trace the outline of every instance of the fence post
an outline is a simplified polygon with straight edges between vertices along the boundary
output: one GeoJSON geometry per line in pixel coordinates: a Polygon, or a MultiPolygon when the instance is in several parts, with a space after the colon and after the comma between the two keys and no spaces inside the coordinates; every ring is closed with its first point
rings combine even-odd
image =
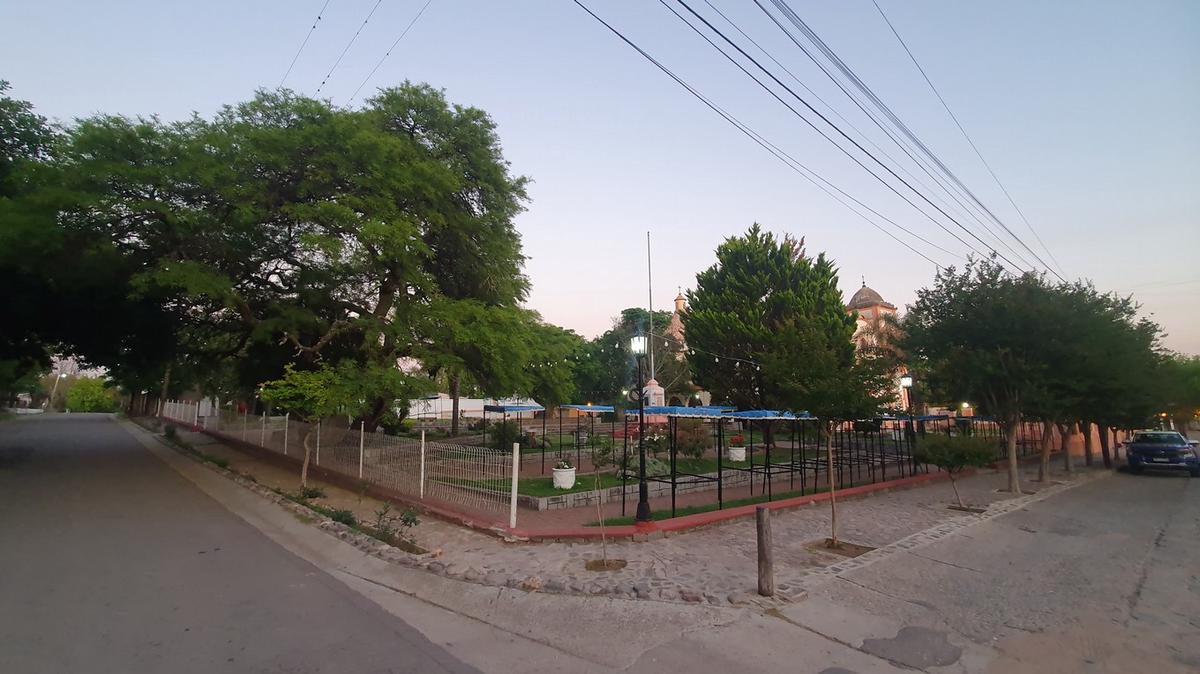
{"type": "Polygon", "coordinates": [[[321,426],[321,422],[319,419],[317,423],[316,446],[316,454],[315,461],[317,466],[321,465],[320,464],[320,446],[321,426]]]}
{"type": "Polygon", "coordinates": [[[360,422],[360,452],[358,466],[358,477],[361,481],[363,477],[364,455],[365,429],[365,420],[360,422]]]}
{"type": "Polygon", "coordinates": [[[419,490],[420,498],[424,499],[426,464],[426,432],[422,428],[420,442],[420,475],[419,490]]]}
{"type": "Polygon", "coordinates": [[[283,453],[286,457],[287,453],[288,443],[290,412],[286,412],[285,415],[285,422],[283,444],[283,453]]]}
{"type": "Polygon", "coordinates": [[[517,499],[518,477],[520,466],[520,444],[514,441],[512,451],[512,470],[510,500],[509,524],[510,529],[515,528],[517,516],[517,499]]]}
{"type": "Polygon", "coordinates": [[[243,418],[242,441],[245,442],[247,435],[248,417],[248,410],[243,414],[243,418]]]}
{"type": "Polygon", "coordinates": [[[266,412],[264,411],[262,415],[261,424],[260,442],[260,446],[265,448],[266,422],[266,412]]]}
{"type": "Polygon", "coordinates": [[[773,557],[770,521],[770,510],[765,506],[760,505],[756,509],[758,566],[758,593],[763,596],[774,596],[773,557]]]}

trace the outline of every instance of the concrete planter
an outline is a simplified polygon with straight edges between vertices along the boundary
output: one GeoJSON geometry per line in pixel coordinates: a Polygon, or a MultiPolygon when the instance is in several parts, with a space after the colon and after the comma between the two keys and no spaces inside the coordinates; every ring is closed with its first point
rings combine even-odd
{"type": "Polygon", "coordinates": [[[727,459],[734,462],[744,462],[746,459],[746,447],[727,447],[727,459]]]}
{"type": "Polygon", "coordinates": [[[569,468],[553,468],[553,487],[556,489],[570,489],[574,486],[576,479],[576,468],[573,467],[569,468]]]}

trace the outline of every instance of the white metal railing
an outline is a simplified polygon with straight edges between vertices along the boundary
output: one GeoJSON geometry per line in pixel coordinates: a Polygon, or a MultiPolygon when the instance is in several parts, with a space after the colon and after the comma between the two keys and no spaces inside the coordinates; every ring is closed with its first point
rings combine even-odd
{"type": "Polygon", "coordinates": [[[519,456],[516,451],[426,441],[423,431],[420,438],[405,438],[366,431],[362,424],[349,428],[329,420],[313,424],[290,419],[289,415],[252,415],[231,409],[218,409],[203,417],[198,403],[185,401],[168,401],[162,404],[162,414],[165,418],[203,429],[210,433],[251,444],[302,461],[307,441],[311,464],[418,500],[433,499],[462,505],[472,509],[509,512],[509,525],[516,526],[516,479],[519,456]]]}

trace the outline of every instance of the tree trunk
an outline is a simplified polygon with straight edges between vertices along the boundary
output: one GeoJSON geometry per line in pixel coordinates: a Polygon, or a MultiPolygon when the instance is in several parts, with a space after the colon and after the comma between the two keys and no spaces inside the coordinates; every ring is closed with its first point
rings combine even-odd
{"type": "Polygon", "coordinates": [[[830,497],[829,500],[831,511],[831,535],[828,546],[832,548],[839,548],[840,544],[837,533],[836,485],[834,471],[834,463],[832,449],[832,439],[833,433],[832,424],[827,428],[826,437],[827,463],[829,490],[830,497]]]}
{"type": "Polygon", "coordinates": [[[1019,465],[1017,451],[1017,435],[1020,422],[1020,415],[1012,415],[1005,420],[1005,438],[1008,474],[1008,491],[1014,494],[1020,494],[1019,465]]]}
{"type": "Polygon", "coordinates": [[[303,439],[304,455],[302,464],[301,479],[301,489],[307,488],[307,475],[310,459],[310,440],[313,430],[313,426],[309,425],[308,426],[303,439]]]}
{"type": "Polygon", "coordinates": [[[449,395],[452,401],[452,416],[450,433],[451,437],[457,437],[459,433],[460,399],[460,376],[456,373],[449,377],[449,395]]]}
{"type": "Polygon", "coordinates": [[[1114,466],[1110,452],[1110,440],[1108,427],[1097,423],[1098,427],[1102,458],[1105,469],[1110,469],[1114,466]]]}
{"type": "Polygon", "coordinates": [[[1093,445],[1092,426],[1091,422],[1085,421],[1080,421],[1079,428],[1083,438],[1084,446],[1084,453],[1085,465],[1089,467],[1093,465],[1093,453],[1094,449],[1093,445]]]}
{"type": "Polygon", "coordinates": [[[1049,464],[1049,459],[1053,444],[1053,423],[1049,421],[1043,421],[1041,431],[1041,451],[1039,464],[1038,479],[1039,482],[1044,482],[1048,480],[1049,464]]]}
{"type": "Polygon", "coordinates": [[[161,391],[160,401],[162,404],[160,407],[160,415],[161,417],[162,410],[165,409],[165,401],[168,400],[171,369],[171,365],[169,362],[166,366],[163,379],[161,391]]]}
{"type": "Polygon", "coordinates": [[[1073,434],[1074,424],[1058,424],[1061,443],[1061,451],[1063,456],[1064,468],[1065,472],[1069,474],[1073,473],[1073,467],[1071,459],[1069,444],[1070,439],[1073,434]]]}

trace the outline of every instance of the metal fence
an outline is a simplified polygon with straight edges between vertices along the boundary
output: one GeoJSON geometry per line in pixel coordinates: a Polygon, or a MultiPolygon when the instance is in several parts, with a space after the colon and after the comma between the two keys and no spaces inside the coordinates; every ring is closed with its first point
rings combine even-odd
{"type": "Polygon", "coordinates": [[[298,460],[303,460],[307,441],[311,465],[418,500],[439,501],[484,511],[508,511],[510,527],[516,523],[516,480],[514,461],[517,451],[425,441],[423,431],[420,439],[404,438],[366,431],[362,424],[355,428],[329,420],[312,424],[290,419],[290,415],[251,415],[231,409],[203,409],[195,402],[169,401],[162,406],[162,416],[216,435],[247,443],[298,460]]]}

